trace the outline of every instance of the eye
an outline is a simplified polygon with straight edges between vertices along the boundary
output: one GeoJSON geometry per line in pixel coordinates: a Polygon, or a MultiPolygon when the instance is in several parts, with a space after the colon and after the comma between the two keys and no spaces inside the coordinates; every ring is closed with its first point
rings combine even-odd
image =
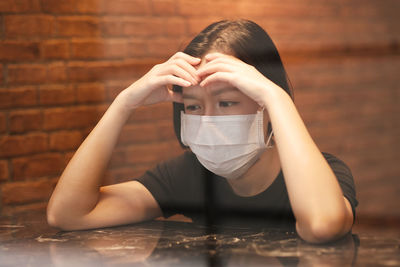
{"type": "Polygon", "coordinates": [[[231,107],[238,104],[240,102],[230,101],[220,101],[219,104],[220,107],[231,107]]]}
{"type": "Polygon", "coordinates": [[[189,105],[185,107],[185,110],[190,111],[196,111],[200,109],[201,107],[198,105],[189,105]]]}

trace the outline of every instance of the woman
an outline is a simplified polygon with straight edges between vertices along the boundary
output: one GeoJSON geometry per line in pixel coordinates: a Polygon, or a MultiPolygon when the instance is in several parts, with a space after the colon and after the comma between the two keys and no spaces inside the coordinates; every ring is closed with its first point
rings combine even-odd
{"type": "Polygon", "coordinates": [[[50,225],[69,230],[101,227],[138,222],[176,213],[182,213],[191,217],[193,211],[208,212],[201,209],[205,203],[218,204],[222,213],[228,210],[232,213],[246,211],[251,207],[259,214],[282,221],[292,222],[300,236],[306,241],[318,243],[334,240],[349,232],[353,223],[356,204],[353,179],[347,166],[332,155],[322,154],[311,138],[292,100],[281,59],[272,41],[264,30],[253,22],[245,20],[232,21],[220,21],[209,26],[193,39],[183,52],[178,52],[167,61],[152,68],[147,74],[120,93],[99,122],[77,151],[64,171],[51,198],[48,208],[48,220],[50,225]],[[101,187],[101,179],[109,161],[122,127],[135,108],[164,101],[174,101],[174,125],[179,140],[191,149],[181,156],[162,163],[136,180],[124,183],[101,187]],[[201,192],[202,185],[212,175],[214,192],[201,192]]]}

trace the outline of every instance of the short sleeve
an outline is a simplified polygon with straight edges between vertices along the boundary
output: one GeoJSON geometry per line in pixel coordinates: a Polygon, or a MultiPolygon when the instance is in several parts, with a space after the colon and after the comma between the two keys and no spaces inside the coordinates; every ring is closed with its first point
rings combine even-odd
{"type": "Polygon", "coordinates": [[[201,171],[199,171],[200,166],[195,159],[192,153],[186,152],[179,156],[162,162],[158,164],[153,168],[147,171],[140,177],[136,179],[134,179],[143,184],[151,193],[159,205],[164,217],[166,218],[178,213],[182,213],[186,210],[192,210],[199,206],[203,198],[203,191],[198,189],[203,187],[198,184],[200,180],[198,176],[201,171]]]}
{"type": "Polygon", "coordinates": [[[348,200],[351,205],[353,213],[355,219],[356,212],[355,210],[358,205],[358,200],[357,202],[354,180],[352,174],[348,166],[342,161],[336,157],[332,155],[327,153],[323,153],[325,158],[332,169],[337,179],[342,190],[343,194],[348,200]]]}
{"type": "Polygon", "coordinates": [[[169,176],[167,172],[166,173],[167,167],[166,169],[165,163],[161,163],[152,169],[147,171],[140,177],[135,180],[143,184],[150,192],[157,202],[160,207],[164,217],[168,217],[172,215],[165,207],[170,205],[166,204],[171,202],[172,198],[171,185],[170,187],[169,176]]]}

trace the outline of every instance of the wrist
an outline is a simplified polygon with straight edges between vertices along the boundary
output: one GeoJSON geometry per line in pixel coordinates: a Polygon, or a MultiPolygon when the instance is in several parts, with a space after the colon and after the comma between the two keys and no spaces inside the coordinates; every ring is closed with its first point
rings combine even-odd
{"type": "Polygon", "coordinates": [[[291,97],[280,87],[274,83],[271,82],[271,86],[269,86],[265,88],[260,101],[260,105],[266,108],[267,110],[275,104],[279,103],[282,101],[292,101],[291,97]]]}
{"type": "Polygon", "coordinates": [[[132,105],[129,100],[129,97],[125,89],[116,96],[110,107],[111,108],[115,109],[116,111],[119,115],[120,116],[125,119],[128,119],[134,109],[134,107],[132,107],[132,105]]]}

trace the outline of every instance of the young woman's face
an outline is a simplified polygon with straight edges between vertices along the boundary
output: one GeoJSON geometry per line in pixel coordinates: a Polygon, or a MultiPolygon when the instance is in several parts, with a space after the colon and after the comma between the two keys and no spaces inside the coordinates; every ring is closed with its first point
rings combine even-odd
{"type": "MultiPolygon", "coordinates": [[[[206,87],[202,87],[198,85],[182,88],[183,92],[183,99],[184,109],[186,114],[197,115],[215,116],[232,115],[240,115],[255,114],[261,108],[258,104],[238,89],[226,83],[218,83],[206,87]]],[[[264,132],[267,133],[267,130],[269,119],[268,113],[264,109],[264,132]]],[[[205,63],[203,62],[197,67],[200,67],[205,63]]],[[[267,141],[267,134],[265,135],[265,141],[267,141]]]]}
{"type": "Polygon", "coordinates": [[[256,113],[259,107],[253,100],[239,90],[225,83],[221,83],[206,87],[200,87],[199,85],[183,88],[183,101],[185,109],[185,113],[195,115],[219,116],[224,115],[237,115],[252,114],[256,113]]]}
{"type": "MultiPolygon", "coordinates": [[[[202,87],[198,85],[183,88],[183,101],[185,109],[185,113],[195,115],[217,116],[226,115],[239,115],[252,114],[256,113],[259,107],[253,100],[236,88],[226,83],[216,83],[206,87],[202,87]]],[[[204,58],[201,63],[197,68],[201,68],[205,63],[204,58]]]]}

